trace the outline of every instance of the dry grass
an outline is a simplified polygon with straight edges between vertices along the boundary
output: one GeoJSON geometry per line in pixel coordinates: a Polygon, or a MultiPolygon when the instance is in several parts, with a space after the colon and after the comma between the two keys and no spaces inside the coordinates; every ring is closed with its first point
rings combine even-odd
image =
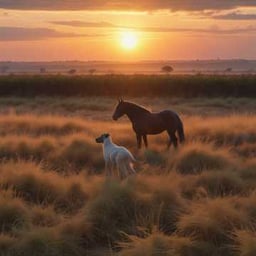
{"type": "Polygon", "coordinates": [[[234,252],[238,253],[237,254],[237,255],[244,256],[251,256],[255,255],[256,251],[256,237],[255,230],[251,230],[247,229],[249,230],[237,230],[234,235],[237,242],[237,246],[234,247],[234,252]]]}
{"type": "MultiPolygon", "coordinates": [[[[110,120],[113,102],[110,98],[103,100],[95,98],[85,103],[80,99],[69,99],[67,103],[62,99],[57,99],[54,106],[54,99],[37,99],[27,102],[12,98],[0,101],[3,106],[13,107],[12,111],[3,111],[0,115],[0,244],[0,254],[5,256],[44,255],[56,256],[61,255],[152,255],[201,256],[210,255],[215,256],[255,255],[256,201],[256,164],[255,160],[256,136],[256,118],[254,113],[235,112],[217,112],[219,108],[234,103],[237,109],[245,104],[245,100],[231,99],[226,103],[222,100],[202,100],[186,102],[181,99],[175,100],[162,99],[158,105],[152,104],[152,109],[157,110],[168,103],[177,104],[177,109],[182,109],[187,142],[176,150],[166,150],[167,134],[149,137],[149,150],[136,150],[135,136],[126,118],[116,122],[110,120]],[[106,180],[104,176],[104,164],[101,145],[95,143],[95,137],[104,132],[109,132],[117,144],[121,144],[129,148],[138,160],[135,169],[139,172],[136,177],[129,178],[121,182],[115,178],[106,180]],[[193,110],[207,107],[213,110],[209,116],[191,115],[193,110]],[[32,113],[28,111],[33,105],[37,110],[32,113]],[[82,115],[88,112],[92,118],[82,115]],[[50,103],[49,107],[39,105],[50,103]],[[84,112],[78,112],[81,105],[84,112]]],[[[141,102],[150,107],[151,100],[144,98],[141,102]]]]}

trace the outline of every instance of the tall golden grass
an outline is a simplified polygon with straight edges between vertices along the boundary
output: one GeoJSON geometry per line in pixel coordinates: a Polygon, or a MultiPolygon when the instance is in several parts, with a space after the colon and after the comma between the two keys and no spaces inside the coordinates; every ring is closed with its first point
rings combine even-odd
{"type": "Polygon", "coordinates": [[[19,113],[18,108],[13,111],[0,114],[0,255],[17,256],[32,255],[36,256],[47,255],[54,256],[67,255],[173,255],[178,256],[219,255],[255,255],[256,219],[256,117],[254,113],[238,113],[203,116],[182,114],[187,141],[177,149],[166,150],[167,134],[149,137],[149,149],[137,150],[134,134],[128,121],[115,122],[110,120],[110,111],[97,113],[103,120],[86,118],[81,115],[52,114],[48,110],[39,114],[19,113]],[[122,182],[116,178],[105,179],[101,145],[95,143],[95,137],[104,132],[109,132],[117,144],[123,145],[130,149],[138,160],[135,168],[138,172],[138,176],[128,178],[122,182]]]}

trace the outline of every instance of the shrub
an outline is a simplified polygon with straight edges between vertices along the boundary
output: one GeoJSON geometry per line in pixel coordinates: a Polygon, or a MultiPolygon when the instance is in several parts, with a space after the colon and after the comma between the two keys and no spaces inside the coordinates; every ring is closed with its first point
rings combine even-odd
{"type": "Polygon", "coordinates": [[[145,150],[144,155],[145,159],[148,164],[155,165],[164,165],[166,162],[165,156],[163,156],[163,154],[154,150],[147,150],[149,149],[145,150]]]}
{"type": "Polygon", "coordinates": [[[230,233],[236,229],[247,225],[250,223],[245,212],[237,210],[232,203],[226,199],[215,199],[200,203],[195,203],[189,208],[187,213],[181,216],[178,223],[178,233],[184,235],[189,236],[198,241],[203,241],[212,243],[217,246],[222,246],[222,245],[230,243],[230,233]]]}
{"type": "Polygon", "coordinates": [[[42,228],[38,229],[34,229],[33,231],[23,233],[21,237],[17,242],[15,245],[14,249],[15,251],[15,255],[20,256],[30,255],[33,256],[42,256],[46,255],[53,256],[57,256],[59,253],[58,246],[59,248],[59,241],[57,232],[52,229],[46,228],[42,228]]]}
{"type": "Polygon", "coordinates": [[[219,171],[202,173],[197,179],[195,186],[200,186],[206,190],[207,194],[216,197],[220,196],[220,197],[233,195],[245,193],[247,191],[247,187],[246,185],[236,172],[232,171],[221,170],[219,171]]]}
{"type": "Polygon", "coordinates": [[[255,185],[256,179],[256,160],[252,159],[251,160],[247,160],[240,168],[239,173],[240,177],[245,181],[249,188],[255,189],[256,187],[256,183],[255,185]]]}
{"type": "Polygon", "coordinates": [[[237,255],[244,256],[254,256],[256,253],[256,235],[255,231],[247,230],[238,230],[234,232],[234,237],[237,244],[238,245],[234,247],[234,251],[237,252],[237,255]]]}
{"type": "Polygon", "coordinates": [[[120,239],[121,231],[129,233],[134,231],[135,225],[134,200],[134,193],[129,186],[112,181],[106,181],[102,189],[98,195],[93,201],[89,203],[87,211],[88,215],[88,219],[92,224],[94,228],[94,233],[96,241],[107,244],[116,240],[120,239]]]}
{"type": "Polygon", "coordinates": [[[141,238],[133,236],[128,236],[128,242],[120,244],[123,249],[120,254],[122,256],[135,256],[139,255],[156,256],[167,255],[165,256],[191,255],[195,255],[191,251],[193,243],[189,238],[185,238],[174,236],[167,236],[163,234],[158,232],[154,232],[154,233],[149,235],[145,238],[141,238]]]}
{"type": "Polygon", "coordinates": [[[221,150],[217,150],[206,145],[200,144],[190,144],[192,145],[187,145],[179,150],[174,156],[170,163],[177,171],[183,174],[195,174],[200,173],[205,170],[218,169],[222,169],[227,166],[231,163],[230,156],[227,152],[221,150]]]}
{"type": "Polygon", "coordinates": [[[181,197],[179,193],[179,177],[175,174],[167,176],[138,176],[134,179],[130,180],[130,185],[135,194],[135,206],[136,222],[137,226],[142,227],[149,232],[151,232],[156,225],[160,231],[169,234],[173,233],[176,229],[176,224],[178,217],[186,208],[186,203],[181,197]]]}
{"type": "Polygon", "coordinates": [[[93,154],[92,147],[90,144],[86,142],[81,140],[76,139],[71,142],[71,144],[66,147],[61,155],[61,158],[74,168],[76,169],[80,169],[86,165],[91,165],[93,161],[94,156],[93,154]]]}
{"type": "Polygon", "coordinates": [[[233,200],[235,202],[233,202],[240,211],[244,211],[247,215],[248,220],[254,225],[254,224],[256,220],[256,191],[253,191],[249,196],[244,198],[244,197],[237,198],[233,200]]]}
{"type": "Polygon", "coordinates": [[[26,206],[20,199],[16,198],[5,198],[1,196],[0,199],[0,228],[2,232],[10,232],[16,229],[22,229],[28,227],[30,223],[28,210],[26,206]]]}
{"type": "Polygon", "coordinates": [[[16,163],[12,162],[7,163],[0,166],[2,174],[2,178],[1,182],[3,186],[13,188],[18,194],[22,198],[31,203],[42,205],[52,204],[57,209],[70,212],[72,211],[76,211],[87,201],[87,194],[84,189],[80,180],[79,182],[79,177],[66,178],[53,172],[47,172],[43,170],[37,165],[32,162],[23,162],[21,161],[16,163]]]}
{"type": "Polygon", "coordinates": [[[7,234],[1,233],[0,236],[0,255],[15,256],[13,249],[17,240],[16,238],[7,234]]]}
{"type": "Polygon", "coordinates": [[[30,214],[31,216],[31,221],[33,225],[38,226],[45,227],[49,227],[57,225],[61,220],[61,216],[57,214],[52,206],[43,207],[39,205],[38,206],[34,206],[31,210],[30,214]]]}
{"type": "Polygon", "coordinates": [[[87,220],[87,216],[84,213],[80,212],[80,213],[64,221],[57,226],[55,227],[58,231],[59,236],[62,242],[67,244],[65,249],[71,252],[78,249],[78,251],[82,251],[85,249],[92,248],[90,247],[96,246],[95,242],[95,238],[93,232],[93,227],[91,223],[87,220]]]}

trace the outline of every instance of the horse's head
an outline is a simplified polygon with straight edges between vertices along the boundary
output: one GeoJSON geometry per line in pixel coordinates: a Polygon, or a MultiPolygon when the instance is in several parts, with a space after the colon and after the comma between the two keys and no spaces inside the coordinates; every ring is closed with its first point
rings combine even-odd
{"type": "Polygon", "coordinates": [[[95,139],[97,143],[104,143],[104,140],[110,136],[110,135],[106,133],[104,134],[103,134],[99,137],[95,139]]]}
{"type": "Polygon", "coordinates": [[[125,103],[121,98],[120,100],[119,98],[118,103],[116,107],[112,117],[114,121],[115,120],[116,121],[117,120],[126,113],[125,110],[125,103]]]}

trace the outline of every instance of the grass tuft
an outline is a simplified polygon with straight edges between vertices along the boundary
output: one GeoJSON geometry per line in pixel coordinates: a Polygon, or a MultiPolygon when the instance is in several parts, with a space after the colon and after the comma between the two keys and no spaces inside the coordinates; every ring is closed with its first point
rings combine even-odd
{"type": "Polygon", "coordinates": [[[12,231],[23,229],[28,227],[30,223],[29,216],[29,212],[27,206],[21,200],[17,198],[13,198],[10,200],[9,198],[5,198],[1,196],[0,199],[0,226],[1,232],[14,232],[12,231]]]}
{"type": "Polygon", "coordinates": [[[250,224],[246,214],[244,211],[240,211],[227,199],[219,199],[210,200],[200,203],[194,204],[188,209],[188,213],[180,217],[178,224],[178,230],[179,234],[192,237],[197,241],[203,241],[207,242],[212,243],[216,246],[222,246],[230,243],[230,233],[234,231],[236,228],[240,228],[250,224]]]}
{"type": "Polygon", "coordinates": [[[228,152],[222,150],[218,150],[208,145],[198,143],[194,143],[189,145],[186,145],[179,150],[173,157],[170,161],[170,165],[179,172],[183,174],[196,174],[200,173],[205,170],[222,169],[228,166],[232,163],[231,157],[228,152]]]}

